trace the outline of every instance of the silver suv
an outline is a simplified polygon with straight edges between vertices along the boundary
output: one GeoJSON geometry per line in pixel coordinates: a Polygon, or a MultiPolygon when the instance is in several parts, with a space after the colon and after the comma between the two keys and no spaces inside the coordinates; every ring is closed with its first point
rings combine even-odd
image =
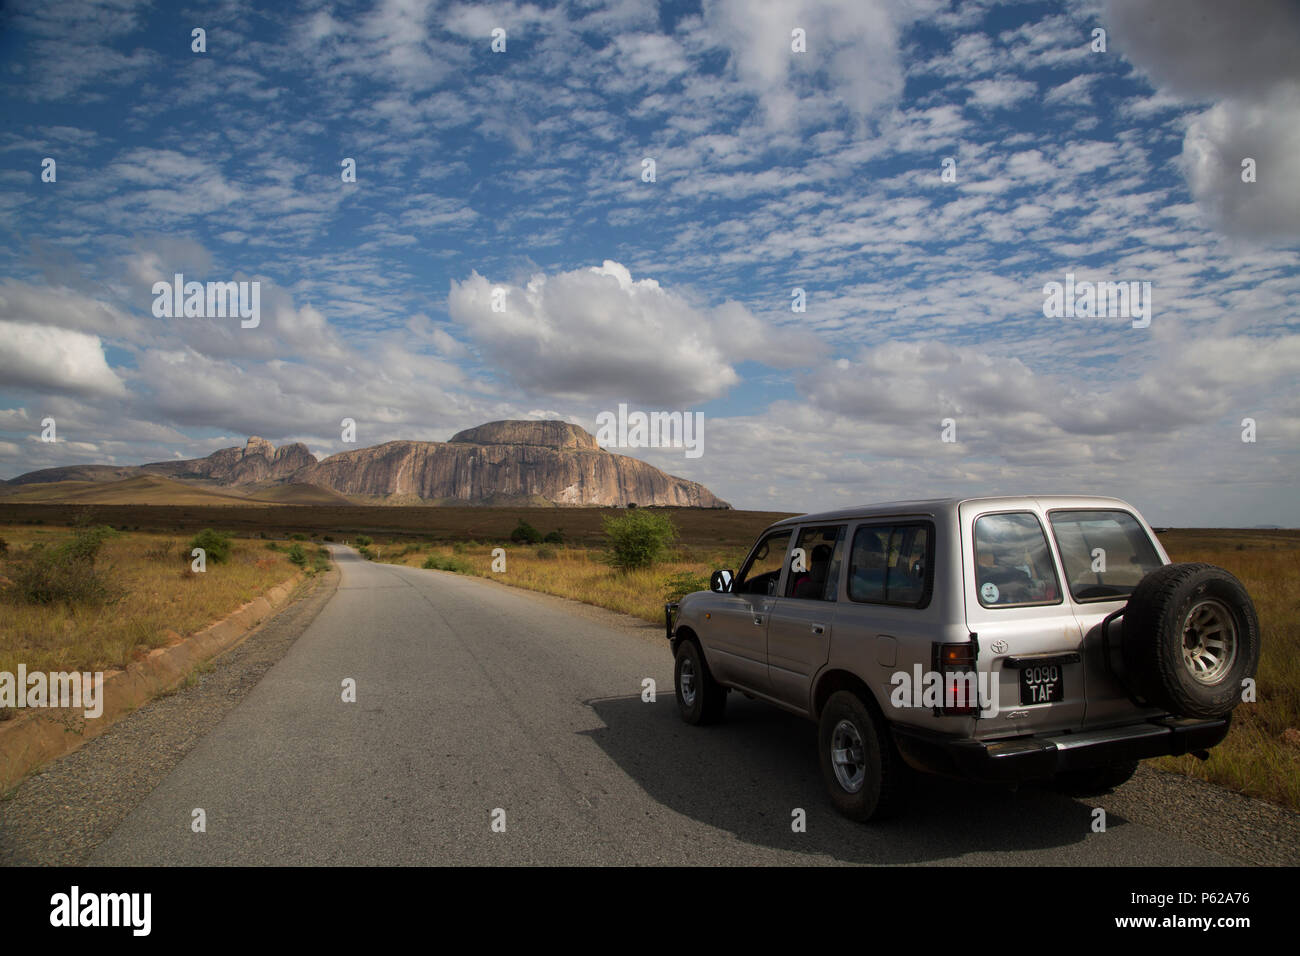
{"type": "Polygon", "coordinates": [[[819,722],[819,762],[832,801],[843,814],[860,821],[887,815],[901,808],[912,769],[1008,781],[1047,777],[1075,794],[1102,792],[1128,780],[1143,757],[1205,752],[1221,741],[1259,659],[1260,635],[1254,607],[1240,581],[1222,569],[1202,564],[1172,564],[1145,520],[1129,504],[1115,498],[1050,496],[930,500],[883,504],[785,519],[764,530],[739,571],[714,571],[709,592],[696,592],[665,608],[667,632],[675,657],[675,692],[681,716],[692,725],[718,721],[732,689],[819,722]]]}

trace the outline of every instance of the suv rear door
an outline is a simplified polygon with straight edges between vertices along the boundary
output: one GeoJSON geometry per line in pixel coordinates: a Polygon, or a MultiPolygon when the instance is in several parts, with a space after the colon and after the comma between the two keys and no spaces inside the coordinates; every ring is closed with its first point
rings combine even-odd
{"type": "Polygon", "coordinates": [[[984,710],[974,729],[978,737],[1077,730],[1083,726],[1087,688],[1081,650],[1082,637],[1079,622],[1061,584],[1059,569],[1038,508],[1029,504],[992,507],[990,501],[963,501],[958,511],[962,537],[964,587],[967,625],[978,641],[977,667],[990,693],[996,692],[996,714],[984,710]]]}
{"type": "MultiPolygon", "coordinates": [[[[1048,524],[1055,540],[1076,619],[1080,625],[1087,692],[1084,724],[1092,728],[1131,721],[1137,716],[1160,713],[1157,708],[1142,708],[1135,704],[1106,661],[1107,648],[1101,632],[1101,623],[1107,616],[1123,607],[1136,584],[1150,571],[1168,562],[1168,557],[1143,521],[1135,513],[1118,506],[1052,508],[1047,512],[1048,524]]],[[[1121,622],[1111,625],[1110,655],[1118,659],[1121,622]]]]}

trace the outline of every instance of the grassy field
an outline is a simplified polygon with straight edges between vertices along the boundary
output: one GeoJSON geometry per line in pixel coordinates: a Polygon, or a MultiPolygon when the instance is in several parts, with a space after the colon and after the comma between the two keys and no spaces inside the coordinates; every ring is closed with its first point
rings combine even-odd
{"type": "Polygon", "coordinates": [[[606,563],[604,551],[594,548],[547,545],[518,545],[507,542],[436,545],[404,544],[399,541],[379,544],[378,560],[420,568],[431,555],[450,566],[443,568],[493,578],[514,586],[556,595],[625,613],[650,621],[661,623],[669,580],[680,574],[702,579],[698,587],[707,587],[707,575],[717,567],[736,567],[746,554],[752,540],[739,547],[684,546],[673,551],[667,559],[646,570],[619,572],[606,563]],[[505,548],[506,573],[492,571],[492,550],[497,547],[505,548]]]}
{"type": "Polygon", "coordinates": [[[1300,745],[1282,739],[1286,730],[1300,730],[1300,531],[1173,530],[1160,535],[1162,543],[1174,562],[1204,561],[1225,568],[1241,580],[1253,598],[1260,619],[1263,647],[1257,678],[1258,702],[1237,707],[1229,736],[1204,763],[1193,757],[1166,757],[1151,761],[1152,765],[1210,781],[1300,811],[1300,745]]]}
{"type": "MultiPolygon", "coordinates": [[[[35,544],[55,547],[73,536],[69,527],[0,526],[0,536],[8,545],[7,553],[0,557],[0,671],[15,672],[20,661],[30,671],[95,671],[121,668],[147,651],[205,627],[292,576],[297,569],[286,551],[270,551],[265,540],[236,540],[227,564],[208,563],[204,574],[190,573],[188,537],[142,533],[119,534],[105,540],[95,566],[115,593],[107,604],[30,604],[18,597],[10,579],[21,551],[35,544]]],[[[315,547],[308,545],[306,553],[314,559],[315,547]]],[[[0,708],[0,720],[12,716],[0,708]]]]}

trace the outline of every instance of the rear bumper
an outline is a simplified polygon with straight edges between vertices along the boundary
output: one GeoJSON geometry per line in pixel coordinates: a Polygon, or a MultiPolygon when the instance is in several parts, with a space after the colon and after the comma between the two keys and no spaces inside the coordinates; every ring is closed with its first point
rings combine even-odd
{"type": "Polygon", "coordinates": [[[1231,717],[1212,720],[1164,717],[1128,725],[1078,733],[1019,737],[985,741],[951,737],[901,725],[892,728],[900,751],[909,764],[928,771],[995,781],[1009,781],[1046,778],[1063,771],[1092,768],[1114,763],[1166,755],[1181,755],[1210,748],[1221,742],[1228,733],[1231,717]]]}

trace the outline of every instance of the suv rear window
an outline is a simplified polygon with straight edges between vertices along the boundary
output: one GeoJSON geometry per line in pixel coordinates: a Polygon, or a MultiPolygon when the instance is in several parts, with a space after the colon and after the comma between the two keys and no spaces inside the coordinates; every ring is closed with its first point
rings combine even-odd
{"type": "Polygon", "coordinates": [[[975,568],[977,592],[981,604],[986,607],[1028,606],[1061,603],[1062,599],[1056,571],[1041,524],[1033,512],[992,514],[980,516],[974,523],[975,568]]]}
{"type": "Polygon", "coordinates": [[[1049,517],[1072,595],[1079,602],[1111,600],[1128,596],[1147,573],[1161,566],[1162,562],[1147,533],[1132,515],[1124,511],[1082,510],[1049,512],[1049,517]]]}

